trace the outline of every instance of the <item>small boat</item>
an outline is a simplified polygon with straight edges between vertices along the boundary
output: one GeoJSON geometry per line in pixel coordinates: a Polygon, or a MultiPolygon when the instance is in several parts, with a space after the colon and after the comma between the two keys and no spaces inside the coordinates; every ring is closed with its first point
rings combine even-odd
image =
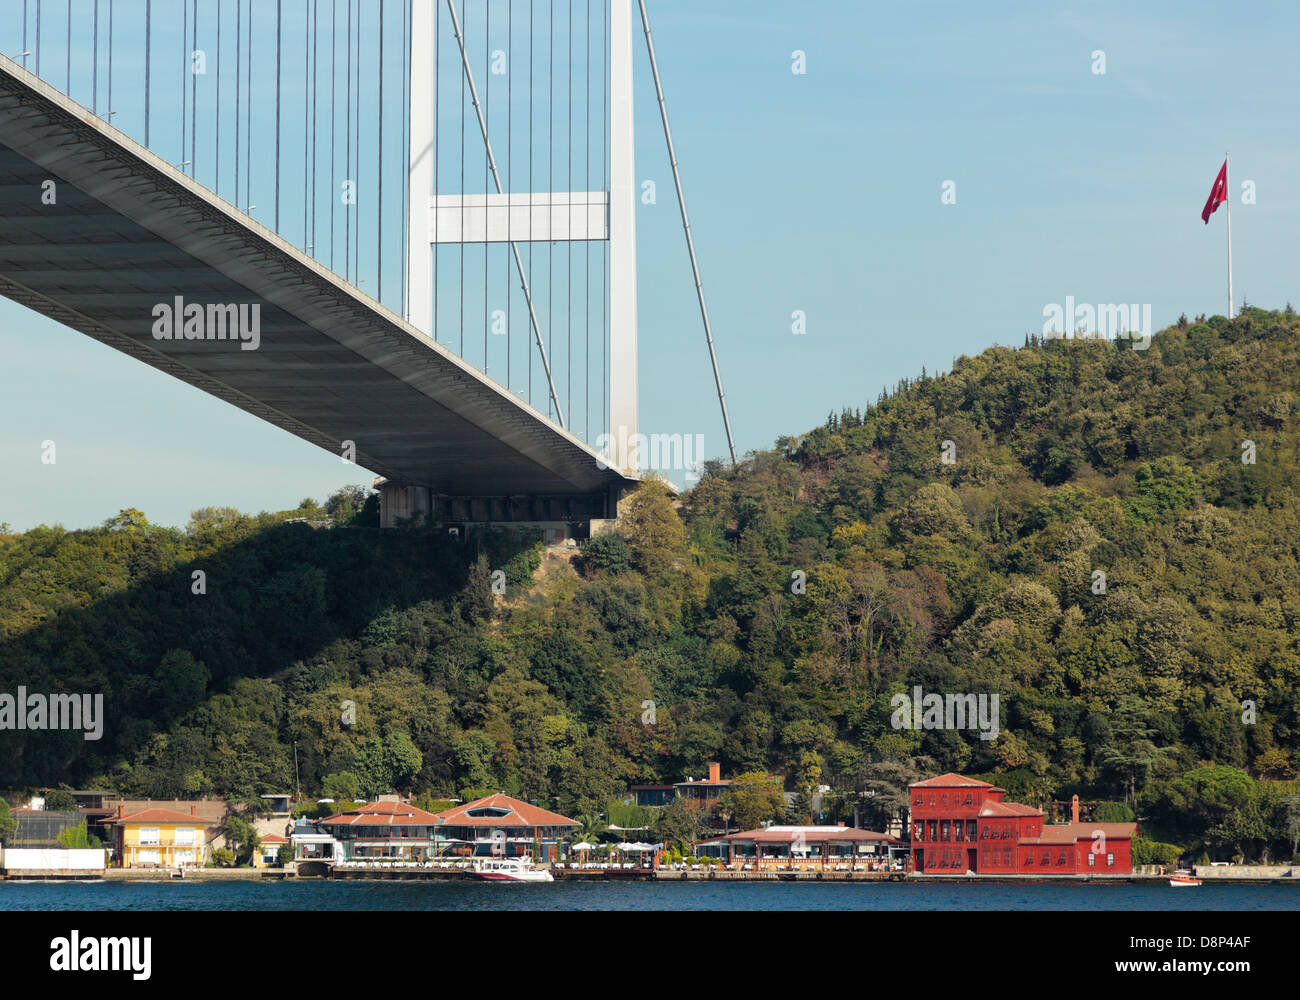
{"type": "Polygon", "coordinates": [[[553,882],[554,878],[548,870],[535,868],[528,856],[507,858],[474,858],[470,871],[471,875],[481,880],[503,882],[553,882]]]}
{"type": "Polygon", "coordinates": [[[1178,870],[1169,876],[1169,883],[1171,887],[1198,886],[1202,884],[1201,880],[1194,877],[1192,873],[1188,870],[1178,870]]]}

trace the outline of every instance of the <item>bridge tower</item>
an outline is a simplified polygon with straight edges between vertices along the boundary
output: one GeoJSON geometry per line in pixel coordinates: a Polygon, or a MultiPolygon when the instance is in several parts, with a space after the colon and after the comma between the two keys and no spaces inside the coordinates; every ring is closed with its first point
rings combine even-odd
{"type": "Polygon", "coordinates": [[[544,333],[530,296],[531,277],[522,264],[518,245],[584,241],[607,241],[609,250],[609,338],[608,465],[634,478],[639,473],[638,432],[636,226],[636,194],[633,107],[633,25],[631,0],[599,0],[608,4],[608,153],[609,187],[608,191],[522,192],[503,188],[480,99],[481,84],[468,57],[454,0],[416,0],[411,7],[411,70],[409,82],[409,173],[406,320],[429,334],[434,310],[434,247],[440,244],[509,243],[515,265],[514,277],[527,300],[530,334],[540,352],[560,425],[568,427],[556,396],[543,341],[544,333]],[[446,81],[436,78],[438,32],[454,32],[463,80],[472,95],[479,133],[464,139],[483,143],[492,172],[493,186],[486,194],[441,193],[435,181],[437,88],[446,81]]]}

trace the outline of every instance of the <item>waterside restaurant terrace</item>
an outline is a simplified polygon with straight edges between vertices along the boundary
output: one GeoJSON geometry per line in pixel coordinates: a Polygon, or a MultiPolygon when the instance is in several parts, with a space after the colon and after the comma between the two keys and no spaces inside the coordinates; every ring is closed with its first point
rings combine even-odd
{"type": "Polygon", "coordinates": [[[787,870],[810,868],[868,871],[876,870],[907,854],[907,843],[886,834],[838,825],[834,826],[775,826],[740,832],[697,842],[693,850],[699,856],[720,858],[739,867],[752,865],[754,870],[778,869],[787,870]]]}

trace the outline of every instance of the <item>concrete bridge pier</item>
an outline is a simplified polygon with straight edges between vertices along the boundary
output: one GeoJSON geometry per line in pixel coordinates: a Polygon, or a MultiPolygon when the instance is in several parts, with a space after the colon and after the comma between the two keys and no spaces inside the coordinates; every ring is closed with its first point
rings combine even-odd
{"type": "Polygon", "coordinates": [[[619,504],[631,490],[626,485],[612,484],[603,492],[550,495],[460,496],[441,494],[431,487],[380,478],[374,484],[380,495],[380,523],[382,528],[391,529],[406,523],[444,528],[465,539],[476,529],[495,528],[529,528],[541,530],[547,544],[559,544],[570,538],[578,540],[612,531],[617,524],[619,504]]]}

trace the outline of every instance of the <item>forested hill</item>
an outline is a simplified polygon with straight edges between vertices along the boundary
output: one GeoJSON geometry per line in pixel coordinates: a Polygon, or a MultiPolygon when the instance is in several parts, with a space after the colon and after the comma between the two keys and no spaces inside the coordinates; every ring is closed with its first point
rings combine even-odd
{"type": "Polygon", "coordinates": [[[951,374],[921,377],[729,469],[711,465],[679,506],[652,484],[631,503],[620,536],[589,544],[572,564],[518,536],[497,535],[475,548],[417,528],[380,533],[359,490],[275,516],[199,510],[186,532],[150,526],[141,512],[127,510],[98,530],[0,533],[0,688],[106,693],[105,737],[0,732],[0,786],[108,786],[153,797],[250,794],[294,788],[294,749],[303,793],[397,784],[435,797],[501,789],[581,815],[597,811],[632,783],[682,780],[720,759],[725,774],[769,772],[793,792],[829,784],[828,818],[849,819],[860,789],[887,813],[910,777],[952,770],[993,779],[1024,801],[1105,800],[1133,805],[1148,830],[1190,846],[1290,855],[1300,834],[1300,644],[1300,503],[1297,492],[1300,321],[1288,310],[1187,322],[1159,333],[1146,351],[1094,340],[1035,342],[958,359],[951,374]],[[929,693],[998,694],[1000,733],[895,728],[891,695],[918,687],[929,693]],[[493,596],[491,571],[506,570],[506,595],[493,596]]]}

